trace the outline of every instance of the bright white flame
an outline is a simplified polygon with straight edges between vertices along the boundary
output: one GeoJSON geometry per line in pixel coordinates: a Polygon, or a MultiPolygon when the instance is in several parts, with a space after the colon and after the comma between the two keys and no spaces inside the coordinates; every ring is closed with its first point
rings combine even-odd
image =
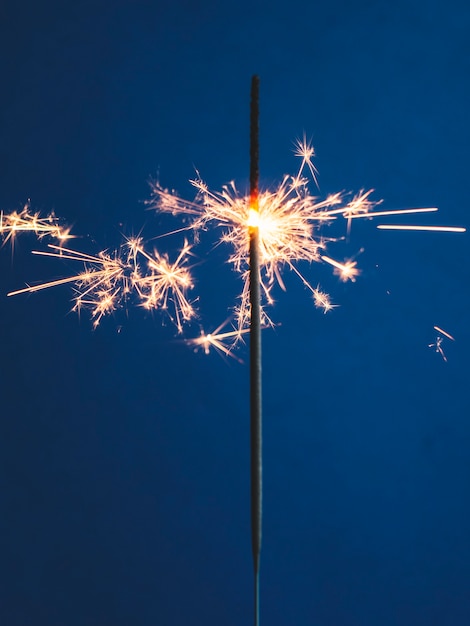
{"type": "Polygon", "coordinates": [[[260,215],[259,211],[256,210],[250,207],[247,222],[247,226],[251,228],[258,228],[260,225],[260,215]]]}

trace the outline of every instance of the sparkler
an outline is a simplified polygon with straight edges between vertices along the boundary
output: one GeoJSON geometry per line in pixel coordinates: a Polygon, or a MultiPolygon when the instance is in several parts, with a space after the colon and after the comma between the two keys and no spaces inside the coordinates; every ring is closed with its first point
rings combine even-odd
{"type": "MultiPolygon", "coordinates": [[[[239,193],[234,183],[224,186],[220,192],[210,190],[199,176],[191,182],[197,189],[196,200],[189,202],[164,189],[157,183],[152,183],[152,198],[149,204],[160,212],[186,215],[190,220],[189,225],[172,232],[189,231],[197,241],[200,231],[211,225],[221,228],[220,242],[232,246],[229,261],[242,276],[243,284],[239,305],[234,308],[239,332],[233,334],[233,343],[238,341],[244,329],[249,326],[251,317],[250,288],[250,238],[247,233],[256,231],[260,289],[265,304],[273,304],[271,292],[275,283],[285,290],[281,272],[286,267],[293,271],[313,294],[315,306],[327,312],[333,308],[328,296],[318,286],[316,290],[297,268],[296,263],[301,261],[330,263],[341,280],[354,280],[359,273],[355,261],[339,262],[322,253],[328,244],[338,239],[322,235],[322,229],[339,218],[349,221],[355,217],[373,217],[374,202],[369,199],[371,191],[361,192],[348,202],[346,194],[334,193],[322,201],[309,193],[305,169],[316,180],[317,172],[311,160],[314,154],[313,148],[305,138],[296,142],[296,155],[302,159],[297,175],[285,176],[276,189],[260,192],[256,181],[256,192],[247,197],[239,193]]],[[[74,290],[73,309],[78,312],[85,308],[90,311],[95,328],[105,316],[133,301],[148,309],[164,308],[181,334],[185,322],[193,320],[196,314],[193,305],[186,297],[193,285],[190,270],[185,264],[191,246],[186,242],[178,258],[173,264],[156,250],[148,252],[140,238],[126,239],[114,253],[105,250],[92,255],[60,246],[52,247],[53,252],[37,251],[33,253],[82,263],[83,269],[71,276],[16,290],[8,295],[33,292],[70,283],[74,290]]],[[[53,213],[45,218],[30,212],[28,204],[21,213],[1,214],[0,231],[7,242],[20,232],[34,232],[40,239],[47,236],[63,241],[70,238],[69,230],[61,227],[53,213]]],[[[271,324],[264,307],[260,305],[260,324],[271,324]]]]}
{"type": "MultiPolygon", "coordinates": [[[[355,281],[360,273],[355,258],[339,260],[325,254],[328,245],[345,238],[325,235],[325,229],[340,220],[349,236],[353,220],[399,215],[435,212],[437,207],[375,211],[381,200],[371,200],[372,190],[362,190],[357,194],[334,193],[322,200],[309,192],[309,178],[316,184],[318,173],[313,163],[314,149],[305,136],[295,143],[295,155],[301,159],[297,174],[285,176],[275,188],[259,191],[259,139],[258,135],[259,105],[259,79],[253,76],[251,89],[250,164],[250,195],[240,193],[233,181],[218,191],[211,190],[198,173],[192,183],[196,190],[195,200],[188,201],[162,187],[158,181],[151,183],[152,195],[149,206],[159,212],[187,217],[187,224],[172,232],[187,232],[196,240],[210,226],[219,230],[218,243],[230,245],[228,261],[241,276],[243,284],[238,304],[235,308],[237,329],[223,332],[224,323],[210,333],[186,340],[188,344],[207,353],[213,348],[232,358],[234,346],[246,332],[250,334],[251,513],[254,578],[254,624],[259,625],[259,582],[262,510],[262,444],[261,329],[270,322],[264,307],[273,303],[272,291],[275,285],[285,290],[282,274],[285,269],[291,270],[312,294],[314,306],[326,313],[337,307],[318,283],[315,288],[296,265],[302,261],[328,264],[341,281],[355,281]]],[[[103,250],[94,255],[62,246],[71,236],[68,229],[62,228],[54,214],[44,217],[31,212],[28,203],[22,211],[0,215],[0,237],[12,243],[19,232],[34,232],[39,240],[46,236],[59,240],[61,245],[48,244],[48,251],[36,250],[34,254],[81,264],[80,270],[72,275],[10,292],[9,296],[35,292],[66,284],[73,286],[73,311],[89,310],[95,328],[104,317],[131,303],[149,310],[164,310],[175,325],[180,334],[184,324],[195,319],[196,311],[188,295],[194,284],[188,261],[193,245],[186,240],[173,262],[166,253],[147,249],[140,237],[127,239],[114,251],[103,250]]],[[[413,230],[463,233],[466,229],[461,227],[379,224],[377,228],[383,230],[413,230]]],[[[435,325],[438,336],[431,346],[447,361],[442,346],[443,338],[455,339],[435,325]]]]}
{"type": "Polygon", "coordinates": [[[445,337],[451,340],[451,341],[455,341],[455,338],[450,334],[444,330],[437,326],[432,327],[439,333],[436,338],[435,342],[428,344],[428,348],[434,348],[435,352],[440,354],[443,360],[447,363],[447,358],[442,346],[445,337]]]}

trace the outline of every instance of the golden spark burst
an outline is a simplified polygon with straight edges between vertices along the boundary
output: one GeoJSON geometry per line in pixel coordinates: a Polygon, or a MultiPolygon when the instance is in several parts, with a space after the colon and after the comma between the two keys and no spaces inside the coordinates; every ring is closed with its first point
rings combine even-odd
{"type": "Polygon", "coordinates": [[[112,252],[102,251],[97,255],[92,255],[60,246],[49,244],[50,252],[33,250],[33,254],[80,262],[84,265],[81,271],[71,276],[31,286],[11,292],[9,296],[25,293],[31,293],[65,284],[72,284],[75,292],[73,310],[79,312],[83,309],[89,309],[95,328],[103,317],[117,310],[133,298],[146,309],[160,309],[165,311],[181,333],[183,329],[183,323],[195,317],[194,307],[187,297],[187,292],[194,287],[187,261],[191,248],[187,241],[173,263],[166,254],[162,254],[155,250],[151,253],[145,251],[141,238],[132,238],[125,241],[118,250],[112,252]]]}
{"type": "MultiPolygon", "coordinates": [[[[305,172],[310,172],[311,177],[316,184],[317,170],[313,164],[314,148],[304,139],[296,142],[296,155],[302,159],[297,175],[286,175],[276,189],[259,192],[259,211],[250,210],[249,196],[240,194],[233,181],[222,187],[221,191],[212,191],[199,176],[191,182],[197,190],[196,200],[190,202],[183,200],[173,192],[165,189],[157,182],[152,182],[152,198],[149,204],[159,212],[186,216],[191,220],[188,228],[198,233],[212,224],[222,230],[218,241],[232,246],[228,260],[242,276],[244,284],[240,298],[240,304],[236,309],[239,331],[249,322],[249,245],[248,228],[255,226],[259,228],[260,263],[261,281],[265,304],[273,303],[271,292],[275,282],[285,291],[282,273],[286,266],[296,272],[307,287],[315,294],[315,290],[294,265],[301,261],[316,262],[326,261],[333,264],[343,280],[354,280],[358,273],[355,262],[340,263],[321,254],[328,243],[338,239],[324,237],[322,229],[340,216],[348,220],[354,215],[370,211],[378,203],[369,199],[370,192],[362,192],[347,202],[343,193],[335,193],[322,200],[310,194],[308,186],[311,181],[306,177],[305,172]]],[[[265,317],[262,324],[266,324],[270,321],[265,317]]],[[[331,310],[332,306],[326,306],[326,310],[331,310]]]]}
{"type": "MultiPolygon", "coordinates": [[[[196,236],[211,224],[220,230],[219,242],[229,244],[231,248],[228,260],[242,277],[243,283],[239,306],[235,307],[239,331],[247,326],[250,318],[249,295],[249,228],[255,226],[259,229],[260,264],[261,282],[265,304],[273,304],[272,289],[276,283],[285,291],[282,273],[286,267],[295,272],[304,284],[313,294],[315,305],[327,312],[334,308],[327,294],[317,286],[316,290],[296,267],[299,262],[323,262],[333,266],[335,274],[343,281],[355,281],[360,272],[356,261],[351,259],[340,262],[323,253],[328,245],[345,237],[327,237],[323,232],[335,219],[344,218],[348,234],[352,219],[397,214],[430,212],[435,211],[436,207],[374,212],[374,208],[382,201],[371,199],[372,190],[361,190],[357,195],[335,193],[322,200],[309,192],[310,182],[317,183],[317,171],[312,161],[315,151],[305,137],[295,143],[295,155],[301,158],[301,163],[296,175],[286,175],[275,189],[262,191],[259,195],[259,211],[250,210],[250,196],[241,194],[233,181],[216,191],[211,190],[198,174],[191,182],[198,192],[194,201],[187,201],[179,197],[175,192],[165,189],[157,182],[151,182],[152,197],[148,204],[158,212],[185,216],[190,222],[185,228],[194,232],[196,236]]],[[[263,307],[263,324],[268,325],[269,320],[263,307]]]]}
{"type": "Polygon", "coordinates": [[[32,232],[40,239],[47,236],[63,241],[72,238],[70,234],[70,230],[61,226],[57,217],[52,213],[42,218],[39,212],[35,213],[31,212],[29,202],[24,205],[23,210],[9,213],[0,212],[0,234],[4,239],[4,243],[9,241],[13,242],[16,237],[19,233],[32,232]]]}

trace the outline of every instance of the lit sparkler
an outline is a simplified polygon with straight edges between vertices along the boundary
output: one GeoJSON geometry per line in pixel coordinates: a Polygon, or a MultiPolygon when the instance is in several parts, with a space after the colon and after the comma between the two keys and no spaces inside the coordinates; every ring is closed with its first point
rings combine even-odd
{"type": "MultiPolygon", "coordinates": [[[[355,281],[360,272],[354,259],[340,261],[326,254],[326,248],[345,236],[326,236],[325,229],[342,217],[349,235],[353,219],[435,212],[435,207],[377,211],[373,210],[381,201],[371,199],[372,190],[362,190],[355,195],[335,193],[322,200],[310,192],[309,183],[317,184],[318,171],[313,163],[314,147],[305,137],[295,143],[295,155],[301,159],[297,174],[285,176],[275,189],[260,191],[258,187],[258,77],[253,77],[252,90],[250,158],[250,194],[241,194],[233,181],[214,192],[198,175],[191,183],[197,189],[194,201],[186,201],[156,182],[152,183],[152,197],[148,204],[159,212],[185,216],[189,224],[172,232],[188,231],[197,242],[201,232],[212,226],[220,230],[218,242],[231,246],[228,261],[243,278],[239,305],[235,307],[237,322],[236,330],[222,332],[225,322],[213,332],[185,341],[196,349],[201,348],[207,354],[212,348],[231,358],[233,346],[245,333],[250,333],[252,540],[255,581],[255,625],[259,625],[259,569],[261,544],[262,490],[261,418],[261,327],[270,323],[262,304],[273,304],[272,290],[275,283],[285,290],[282,274],[286,268],[292,271],[312,293],[314,306],[326,313],[337,307],[319,285],[315,289],[296,265],[303,261],[329,264],[341,281],[355,281]]],[[[49,251],[33,251],[37,255],[81,263],[80,271],[72,275],[10,292],[9,296],[34,292],[66,284],[74,287],[73,311],[89,310],[95,328],[103,318],[132,301],[149,310],[165,310],[180,334],[184,323],[194,320],[196,313],[187,293],[194,287],[188,260],[192,245],[186,241],[174,260],[156,250],[147,251],[141,238],[129,238],[115,251],[104,250],[94,255],[57,245],[48,245],[49,251]]],[[[21,212],[0,215],[0,234],[5,241],[12,240],[20,232],[34,232],[39,239],[48,236],[63,241],[71,237],[68,230],[62,228],[53,213],[44,218],[31,212],[28,203],[21,212]]],[[[467,229],[459,227],[379,224],[378,229],[450,232],[461,233],[467,229]]],[[[447,361],[442,345],[444,338],[455,340],[450,334],[435,326],[438,336],[431,346],[447,361]]]]}
{"type": "Polygon", "coordinates": [[[250,193],[248,219],[249,304],[250,308],[250,396],[251,500],[251,536],[254,578],[254,626],[259,626],[260,561],[262,538],[262,352],[261,329],[262,319],[261,296],[261,260],[263,252],[260,217],[259,194],[259,76],[253,76],[251,86],[250,121],[250,193]]]}
{"type": "MultiPolygon", "coordinates": [[[[272,325],[266,310],[274,301],[272,291],[276,284],[285,291],[283,274],[286,269],[292,271],[312,294],[315,307],[327,312],[336,307],[318,284],[315,289],[298,266],[303,262],[329,264],[341,281],[355,281],[360,272],[355,259],[339,259],[331,257],[329,247],[349,234],[353,220],[436,212],[436,207],[412,208],[393,210],[374,210],[382,202],[371,198],[373,190],[361,190],[356,194],[334,193],[322,199],[310,192],[309,185],[317,183],[318,172],[313,162],[315,149],[305,136],[295,142],[295,156],[301,160],[296,174],[284,176],[279,184],[271,189],[257,190],[255,211],[252,205],[251,194],[242,194],[233,181],[216,191],[210,189],[198,174],[191,182],[196,190],[195,200],[188,201],[161,186],[158,181],[151,183],[151,198],[147,203],[157,211],[187,218],[187,224],[171,232],[185,232],[197,243],[201,232],[213,226],[218,232],[218,242],[229,245],[228,261],[241,276],[243,285],[238,302],[234,307],[238,330],[232,337],[235,343],[250,323],[250,232],[256,229],[258,238],[260,285],[262,295],[261,310],[261,325],[272,325]],[[345,225],[340,233],[331,235],[328,229],[339,220],[345,225]]],[[[57,246],[52,252],[35,252],[36,254],[81,262],[84,268],[75,275],[18,290],[11,294],[31,292],[69,283],[74,287],[73,310],[89,309],[95,327],[103,317],[132,301],[148,309],[164,308],[176,325],[178,332],[182,332],[183,324],[195,318],[194,304],[186,297],[193,284],[186,260],[191,245],[185,243],[179,257],[173,262],[157,251],[146,251],[140,238],[128,239],[116,252],[104,251],[91,255],[57,246]]],[[[34,232],[39,239],[48,236],[63,242],[71,237],[69,229],[63,228],[53,213],[45,217],[31,211],[29,202],[20,212],[0,213],[0,234],[5,241],[12,240],[21,232],[34,232]]],[[[414,230],[462,233],[465,227],[379,224],[377,228],[384,230],[414,230]]]]}

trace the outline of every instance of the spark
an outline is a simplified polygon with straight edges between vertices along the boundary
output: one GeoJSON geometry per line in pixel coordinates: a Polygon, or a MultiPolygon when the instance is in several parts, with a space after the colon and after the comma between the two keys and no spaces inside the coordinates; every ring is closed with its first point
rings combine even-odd
{"type": "Polygon", "coordinates": [[[364,213],[349,215],[350,219],[361,218],[369,218],[369,219],[381,216],[397,215],[406,214],[425,213],[438,211],[438,207],[430,207],[426,208],[414,208],[394,210],[380,211],[372,211],[368,213],[364,213]]]}
{"type": "Polygon", "coordinates": [[[442,346],[445,338],[455,341],[455,338],[447,332],[436,325],[432,328],[441,334],[436,337],[435,341],[427,346],[434,349],[436,353],[440,354],[443,360],[447,362],[448,360],[442,346]]]}
{"type": "Polygon", "coordinates": [[[435,343],[428,344],[429,349],[430,348],[434,348],[436,353],[439,353],[445,362],[447,362],[447,358],[442,347],[443,339],[443,337],[437,335],[435,343]]]}
{"type": "Polygon", "coordinates": [[[302,140],[298,139],[294,142],[295,150],[294,154],[298,157],[302,158],[298,176],[300,177],[305,166],[307,166],[311,174],[313,180],[318,188],[318,171],[312,161],[312,160],[315,155],[315,151],[313,146],[311,142],[306,139],[305,133],[302,140]]]}
{"type": "Polygon", "coordinates": [[[194,286],[189,269],[184,264],[184,259],[189,253],[191,248],[186,241],[175,262],[171,263],[167,254],[161,254],[154,250],[153,257],[139,248],[138,252],[147,259],[149,272],[144,277],[137,274],[133,281],[143,301],[143,306],[148,309],[159,308],[167,310],[171,301],[174,311],[174,318],[170,315],[176,325],[179,333],[183,332],[183,322],[188,321],[196,315],[194,309],[186,296],[186,291],[194,286]]]}
{"type": "Polygon", "coordinates": [[[63,241],[72,238],[70,234],[70,229],[62,227],[54,213],[41,217],[39,212],[33,214],[30,210],[30,204],[29,202],[24,205],[23,210],[9,213],[0,212],[0,233],[4,238],[4,244],[10,240],[13,242],[19,232],[32,232],[40,239],[47,236],[63,241]]]}
{"type": "Polygon", "coordinates": [[[356,269],[357,261],[349,260],[344,263],[341,263],[327,256],[323,255],[322,254],[321,259],[335,268],[334,274],[339,276],[339,277],[342,282],[346,282],[348,279],[355,283],[356,277],[360,274],[360,270],[357,267],[356,269]]]}
{"type": "Polygon", "coordinates": [[[325,314],[338,306],[339,305],[332,304],[330,296],[326,293],[320,290],[319,286],[313,290],[314,303],[316,308],[323,309],[324,314],[325,314]]]}
{"type": "Polygon", "coordinates": [[[432,327],[438,332],[453,341],[455,341],[455,338],[447,332],[439,327],[437,326],[432,327]]]}
{"type": "MultiPolygon", "coordinates": [[[[250,320],[249,291],[249,229],[255,227],[259,229],[259,242],[261,285],[265,303],[273,304],[272,289],[276,283],[285,291],[282,273],[286,267],[293,269],[300,261],[315,262],[326,260],[335,267],[335,272],[343,280],[354,280],[359,273],[354,260],[342,264],[322,255],[328,243],[339,239],[323,235],[323,230],[339,217],[349,220],[351,216],[361,213],[367,214],[379,203],[370,199],[371,191],[362,191],[348,201],[348,194],[335,193],[322,200],[311,194],[308,187],[310,181],[305,172],[309,173],[315,184],[317,171],[312,162],[315,153],[312,146],[305,138],[296,142],[296,155],[302,159],[297,174],[284,176],[280,183],[272,190],[260,191],[258,199],[258,211],[251,209],[249,196],[241,194],[233,181],[216,191],[211,190],[198,174],[191,182],[196,189],[195,201],[185,201],[173,192],[163,188],[158,182],[151,183],[152,197],[148,204],[158,212],[186,216],[196,237],[211,224],[220,230],[219,243],[229,244],[231,248],[228,260],[242,277],[243,286],[236,312],[240,331],[250,320]]],[[[296,270],[304,284],[315,294],[314,289],[300,272],[296,270]]],[[[270,323],[264,311],[263,325],[270,323]]]]}
{"type": "MultiPolygon", "coordinates": [[[[146,204],[157,212],[183,217],[184,224],[169,232],[155,235],[154,239],[185,232],[192,243],[186,241],[174,260],[155,249],[148,249],[140,237],[127,238],[115,251],[103,250],[94,255],[64,247],[63,242],[71,237],[69,230],[61,227],[54,213],[44,217],[30,211],[29,203],[19,212],[0,214],[0,233],[6,242],[21,231],[34,232],[39,240],[46,236],[57,238],[60,242],[34,254],[80,263],[82,267],[77,273],[13,291],[9,295],[27,294],[70,283],[73,289],[73,311],[89,310],[95,328],[104,317],[129,304],[136,304],[148,310],[163,310],[182,334],[184,325],[197,317],[193,302],[187,297],[194,285],[188,261],[193,246],[211,226],[217,233],[217,244],[229,245],[227,260],[242,279],[241,292],[233,309],[237,327],[233,332],[223,332],[219,329],[192,341],[194,346],[206,348],[213,347],[223,352],[222,346],[230,351],[229,341],[236,343],[249,325],[251,313],[249,298],[249,233],[255,227],[259,233],[260,284],[262,293],[261,322],[264,327],[275,325],[267,314],[267,307],[274,304],[274,287],[285,291],[284,270],[291,270],[312,293],[315,308],[328,312],[337,306],[318,284],[316,288],[298,267],[303,263],[327,263],[341,281],[355,281],[360,274],[355,258],[339,261],[330,256],[329,249],[334,243],[345,239],[344,232],[330,234],[328,229],[342,221],[348,235],[354,219],[432,212],[438,211],[436,207],[414,208],[378,211],[374,209],[383,201],[372,199],[373,190],[361,190],[355,194],[336,192],[321,198],[311,193],[309,188],[312,182],[318,187],[318,172],[313,162],[315,150],[305,136],[295,141],[295,154],[300,160],[299,169],[292,175],[285,175],[278,184],[259,192],[257,211],[250,204],[250,196],[240,192],[233,181],[213,191],[196,171],[196,177],[190,181],[196,191],[193,201],[184,199],[173,190],[166,189],[157,181],[151,181],[151,197],[146,204]]],[[[426,230],[444,232],[465,232],[465,228],[441,226],[407,226],[379,224],[378,229],[411,230],[426,230]]]]}
{"type": "Polygon", "coordinates": [[[79,262],[83,264],[83,269],[72,276],[42,283],[11,292],[7,296],[31,293],[66,284],[72,284],[75,292],[73,310],[79,312],[83,309],[89,309],[95,329],[104,316],[112,313],[123,306],[133,297],[146,309],[163,309],[175,324],[179,333],[183,332],[183,323],[195,318],[195,311],[186,294],[193,287],[191,273],[186,263],[191,247],[186,241],[175,261],[171,262],[167,254],[162,254],[155,250],[151,253],[146,251],[140,238],[125,239],[123,244],[113,252],[101,251],[96,256],[60,246],[49,244],[48,248],[53,251],[32,251],[37,255],[79,262]]]}
{"type": "Polygon", "coordinates": [[[351,221],[353,217],[370,215],[371,210],[380,202],[369,200],[369,196],[373,191],[372,189],[367,191],[362,190],[355,196],[353,198],[344,209],[343,216],[347,218],[347,235],[350,236],[351,225],[351,221]]]}
{"type": "Polygon", "coordinates": [[[245,329],[241,330],[235,329],[231,331],[219,332],[228,324],[228,319],[211,333],[205,334],[203,330],[198,338],[192,338],[185,341],[187,345],[195,346],[195,351],[202,347],[206,355],[210,353],[211,348],[216,350],[218,352],[234,359],[241,363],[243,361],[233,354],[233,349],[235,345],[241,338],[245,334],[249,332],[249,329],[245,329]]]}
{"type": "Polygon", "coordinates": [[[466,232],[466,228],[462,227],[440,226],[414,225],[389,225],[381,224],[376,226],[378,229],[389,230],[399,230],[422,231],[449,232],[461,233],[466,232]]]}

